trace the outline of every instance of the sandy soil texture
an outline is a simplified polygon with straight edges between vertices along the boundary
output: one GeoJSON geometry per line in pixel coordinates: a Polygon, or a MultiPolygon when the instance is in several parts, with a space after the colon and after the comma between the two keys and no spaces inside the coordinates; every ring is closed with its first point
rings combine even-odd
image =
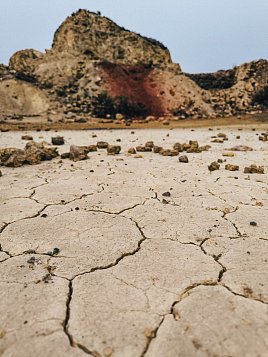
{"type": "MultiPolygon", "coordinates": [[[[25,166],[14,169],[1,166],[0,194],[0,355],[4,357],[52,356],[155,357],[198,357],[209,356],[266,357],[268,348],[268,143],[259,140],[258,136],[265,128],[253,130],[249,126],[241,131],[234,127],[210,130],[206,128],[186,129],[70,131],[57,132],[65,138],[65,145],[58,148],[61,153],[68,151],[71,144],[88,145],[103,141],[123,146],[121,154],[108,157],[106,150],[90,153],[88,160],[76,162],[57,159],[34,166],[25,166]],[[179,162],[178,157],[166,157],[150,152],[128,155],[126,150],[149,141],[169,149],[174,143],[198,140],[200,145],[211,145],[210,151],[199,153],[187,153],[189,163],[179,162]],[[248,145],[254,150],[246,152],[236,151],[233,157],[223,157],[223,152],[236,145],[248,145]],[[264,166],[265,174],[244,174],[244,168],[252,164],[264,166]],[[212,143],[212,137],[221,132],[227,135],[228,141],[212,143]],[[219,159],[223,160],[219,170],[210,172],[207,165],[219,159]],[[228,164],[239,165],[239,171],[227,171],[224,166],[228,164]]],[[[20,137],[27,132],[5,132],[0,134],[0,147],[25,147],[20,137]]],[[[45,140],[49,143],[55,132],[30,132],[35,141],[45,140]]]]}

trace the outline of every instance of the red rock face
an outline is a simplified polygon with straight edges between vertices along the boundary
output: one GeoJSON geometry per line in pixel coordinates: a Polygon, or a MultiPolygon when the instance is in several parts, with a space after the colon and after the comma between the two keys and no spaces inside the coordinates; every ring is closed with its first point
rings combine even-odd
{"type": "Polygon", "coordinates": [[[106,84],[109,95],[113,97],[120,96],[128,97],[128,100],[134,103],[141,103],[145,105],[151,115],[160,116],[165,115],[165,110],[160,99],[157,94],[157,88],[153,86],[152,82],[153,74],[153,69],[148,66],[142,66],[119,65],[106,62],[99,65],[103,71],[103,78],[106,84]]]}

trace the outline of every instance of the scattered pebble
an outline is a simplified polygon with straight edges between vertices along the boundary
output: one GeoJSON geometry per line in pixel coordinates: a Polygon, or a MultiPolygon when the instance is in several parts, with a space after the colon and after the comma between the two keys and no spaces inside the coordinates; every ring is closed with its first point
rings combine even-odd
{"type": "Polygon", "coordinates": [[[179,152],[182,152],[183,151],[183,147],[182,144],[177,142],[177,144],[176,142],[173,146],[173,150],[175,150],[179,152]]]}
{"type": "Polygon", "coordinates": [[[188,157],[185,155],[179,157],[179,162],[184,163],[188,163],[189,161],[188,157]]]}
{"type": "Polygon", "coordinates": [[[136,149],[137,152],[150,152],[152,151],[152,147],[144,146],[140,146],[142,145],[136,147],[136,149]]]}
{"type": "Polygon", "coordinates": [[[250,224],[252,226],[257,226],[257,223],[255,221],[251,221],[250,224]]]}
{"type": "Polygon", "coordinates": [[[217,136],[220,138],[227,138],[227,135],[223,133],[219,133],[217,136]]]}
{"type": "Polygon", "coordinates": [[[67,153],[62,153],[61,155],[61,159],[66,159],[70,158],[70,152],[65,152],[67,153]]]}
{"type": "Polygon", "coordinates": [[[64,145],[65,141],[64,143],[64,137],[60,136],[55,136],[57,137],[52,137],[51,140],[52,144],[57,146],[64,145]]]}
{"type": "Polygon", "coordinates": [[[107,154],[110,155],[117,155],[119,154],[121,150],[121,146],[113,145],[109,145],[107,148],[107,154]]]}
{"type": "Polygon", "coordinates": [[[232,171],[239,171],[239,166],[238,165],[228,164],[226,165],[225,166],[225,170],[232,171]]]}
{"type": "Polygon", "coordinates": [[[223,152],[222,156],[227,157],[233,157],[236,155],[232,152],[223,152]]]}
{"type": "Polygon", "coordinates": [[[100,149],[107,149],[109,145],[108,142],[100,141],[98,142],[97,143],[97,148],[100,149]]]}
{"type": "Polygon", "coordinates": [[[87,147],[83,146],[79,146],[71,145],[70,149],[69,158],[73,161],[75,162],[83,160],[88,159],[88,155],[87,155],[89,151],[88,152],[87,147]]]}
{"type": "Polygon", "coordinates": [[[224,143],[224,140],[221,138],[216,138],[210,142],[214,143],[224,143]]]}
{"type": "Polygon", "coordinates": [[[85,147],[87,151],[88,149],[88,152],[96,152],[98,150],[97,145],[90,145],[85,147]]]}
{"type": "Polygon", "coordinates": [[[33,256],[27,260],[27,263],[33,265],[35,264],[36,258],[33,256]]]}
{"type": "Polygon", "coordinates": [[[255,174],[253,173],[260,174],[264,174],[264,167],[262,166],[258,166],[254,164],[250,165],[249,167],[245,167],[244,169],[244,173],[249,174],[255,174]]]}
{"type": "Polygon", "coordinates": [[[211,163],[208,167],[209,171],[211,172],[217,170],[221,169],[220,168],[220,164],[217,162],[215,161],[211,163]]]}
{"type": "Polygon", "coordinates": [[[231,151],[252,151],[254,150],[250,147],[245,145],[239,145],[235,146],[229,149],[231,151]]]}
{"type": "Polygon", "coordinates": [[[160,152],[161,155],[164,156],[178,156],[179,153],[175,150],[166,149],[162,149],[160,152]]]}
{"type": "Polygon", "coordinates": [[[29,135],[23,135],[21,138],[22,140],[31,141],[33,140],[33,137],[29,135]]]}
{"type": "Polygon", "coordinates": [[[154,142],[153,141],[149,141],[145,143],[145,147],[153,149],[154,145],[154,142]]]}
{"type": "Polygon", "coordinates": [[[134,154],[135,156],[136,152],[135,148],[131,148],[129,149],[128,150],[129,155],[130,154],[134,154]]]}
{"type": "Polygon", "coordinates": [[[58,248],[54,248],[52,252],[53,257],[54,255],[58,255],[60,253],[60,249],[58,248]]]}
{"type": "Polygon", "coordinates": [[[259,140],[264,142],[268,141],[268,133],[263,133],[259,136],[259,140]]]}
{"type": "Polygon", "coordinates": [[[158,146],[154,146],[153,151],[155,153],[160,153],[163,149],[163,147],[158,146]]]}

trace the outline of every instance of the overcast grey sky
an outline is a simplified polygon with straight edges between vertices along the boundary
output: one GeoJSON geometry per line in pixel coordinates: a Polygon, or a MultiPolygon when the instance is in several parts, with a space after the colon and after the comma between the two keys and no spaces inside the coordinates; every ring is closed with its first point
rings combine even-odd
{"type": "Polygon", "coordinates": [[[46,48],[50,48],[54,32],[63,20],[74,11],[83,8],[93,11],[101,10],[102,14],[112,19],[120,25],[147,36],[160,40],[170,49],[173,60],[180,63],[184,71],[193,72],[207,72],[228,68],[249,61],[261,58],[268,58],[268,0],[137,0],[133,1],[119,0],[0,0],[0,63],[8,63],[9,57],[17,50],[28,48],[34,48],[42,51],[46,48]]]}

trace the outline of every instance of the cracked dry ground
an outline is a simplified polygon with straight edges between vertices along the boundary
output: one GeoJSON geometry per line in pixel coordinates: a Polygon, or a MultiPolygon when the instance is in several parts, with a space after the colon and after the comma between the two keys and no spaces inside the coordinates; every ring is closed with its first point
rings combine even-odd
{"type": "MultiPolygon", "coordinates": [[[[267,143],[258,141],[257,133],[246,128],[242,131],[230,128],[223,130],[230,139],[222,144],[212,144],[210,151],[197,154],[188,154],[189,164],[179,163],[177,157],[164,157],[151,153],[144,153],[140,159],[123,154],[127,149],[150,140],[167,147],[174,143],[197,139],[202,144],[210,144],[212,132],[207,129],[185,130],[170,130],[119,131],[97,131],[97,138],[92,139],[92,132],[63,132],[67,144],[59,150],[66,151],[70,144],[87,145],[101,139],[113,143],[120,137],[123,153],[118,156],[107,156],[105,150],[90,154],[90,160],[75,163],[59,160],[15,169],[1,168],[3,175],[0,179],[0,245],[0,355],[4,357],[17,356],[116,356],[121,357],[262,356],[268,356],[268,272],[267,268],[268,250],[268,196],[267,175],[243,174],[244,166],[254,163],[264,165],[267,173],[267,143]],[[209,174],[207,165],[221,157],[224,149],[239,143],[253,146],[252,152],[237,152],[234,158],[226,158],[227,162],[241,165],[239,173],[226,171],[222,168],[209,174]],[[172,194],[164,204],[162,194],[168,191],[172,194]],[[251,221],[257,222],[256,226],[249,225],[251,221]]],[[[19,133],[1,133],[1,146],[24,146],[19,133]]],[[[54,133],[31,133],[35,140],[50,140],[54,133]]]]}

